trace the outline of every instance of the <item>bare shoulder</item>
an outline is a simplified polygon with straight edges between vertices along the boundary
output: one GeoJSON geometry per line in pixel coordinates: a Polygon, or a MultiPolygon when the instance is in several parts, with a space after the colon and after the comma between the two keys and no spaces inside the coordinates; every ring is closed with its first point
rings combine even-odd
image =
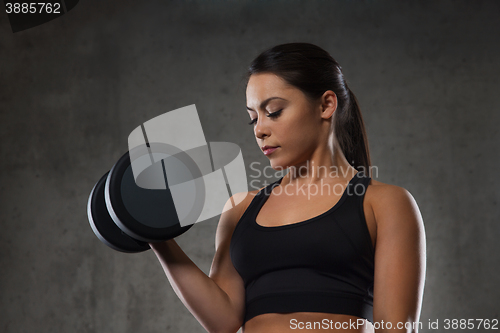
{"type": "Polygon", "coordinates": [[[232,218],[233,222],[237,222],[241,217],[248,207],[255,196],[260,190],[253,190],[255,191],[241,192],[237,193],[232,196],[228,199],[224,208],[224,213],[229,211],[229,214],[232,218]]]}
{"type": "Polygon", "coordinates": [[[385,183],[372,179],[371,178],[370,185],[372,185],[368,187],[366,194],[366,199],[370,201],[373,205],[382,204],[388,202],[394,202],[394,200],[408,200],[411,198],[413,201],[413,197],[409,191],[402,187],[395,185],[385,183]]]}
{"type": "Polygon", "coordinates": [[[239,192],[233,195],[227,200],[225,205],[217,227],[216,238],[216,248],[222,241],[230,239],[231,236],[237,224],[255,196],[260,190],[253,190],[255,191],[243,192],[239,192]]]}
{"type": "Polygon", "coordinates": [[[366,191],[365,200],[372,210],[378,227],[379,227],[381,223],[401,223],[401,221],[413,221],[418,224],[421,223],[421,218],[418,206],[412,194],[406,189],[396,185],[388,184],[372,179],[366,191]]]}

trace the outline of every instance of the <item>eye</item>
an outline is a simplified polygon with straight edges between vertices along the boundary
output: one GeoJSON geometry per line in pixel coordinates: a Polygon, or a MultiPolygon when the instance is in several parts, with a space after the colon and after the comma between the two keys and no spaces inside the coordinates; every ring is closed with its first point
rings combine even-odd
{"type": "MultiPolygon", "coordinates": [[[[280,115],[283,110],[283,109],[276,111],[268,114],[267,117],[272,118],[276,118],[280,115]]],[[[258,118],[255,118],[251,120],[251,122],[247,123],[250,125],[255,124],[258,118]]]]}
{"type": "Polygon", "coordinates": [[[283,110],[284,109],[280,109],[280,110],[273,112],[268,115],[267,116],[267,117],[274,118],[278,117],[281,113],[283,110]]]}

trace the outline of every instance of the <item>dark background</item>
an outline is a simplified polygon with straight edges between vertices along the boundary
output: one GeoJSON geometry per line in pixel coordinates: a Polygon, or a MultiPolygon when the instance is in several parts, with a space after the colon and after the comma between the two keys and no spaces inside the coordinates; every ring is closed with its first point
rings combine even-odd
{"type": "MultiPolygon", "coordinates": [[[[230,141],[241,146],[247,167],[254,161],[269,165],[256,145],[246,110],[244,73],[251,60],[267,47],[287,42],[312,42],[326,49],[341,64],[349,84],[359,100],[367,128],[373,164],[379,169],[377,180],[407,188],[419,204],[427,232],[427,274],[422,314],[423,332],[445,332],[443,319],[500,319],[499,182],[499,146],[500,2],[494,1],[164,1],[81,1],[73,10],[49,23],[13,34],[5,12],[0,12],[0,210],[1,222],[0,243],[0,332],[205,332],[176,296],[152,252],[129,255],[115,252],[99,242],[89,226],[86,214],[87,197],[95,183],[126,150],[128,134],[143,122],[171,110],[192,104],[197,106],[207,141],[230,141]],[[427,321],[439,319],[440,330],[427,330],[427,321]]],[[[214,237],[218,218],[197,224],[176,240],[201,269],[208,273],[214,252],[214,237]]],[[[247,168],[249,182],[256,173],[247,168]]]]}

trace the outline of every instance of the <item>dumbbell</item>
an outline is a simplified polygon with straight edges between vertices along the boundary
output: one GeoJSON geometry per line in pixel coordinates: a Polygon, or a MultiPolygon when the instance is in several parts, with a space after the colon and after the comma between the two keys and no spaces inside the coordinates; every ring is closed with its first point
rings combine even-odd
{"type": "Polygon", "coordinates": [[[94,233],[104,244],[117,251],[128,253],[137,253],[151,249],[148,243],[159,242],[174,238],[182,234],[192,227],[192,224],[181,226],[167,183],[164,189],[147,189],[139,187],[135,181],[131,165],[130,155],[128,151],[118,161],[95,185],[90,194],[87,206],[87,213],[90,225],[94,233]]]}

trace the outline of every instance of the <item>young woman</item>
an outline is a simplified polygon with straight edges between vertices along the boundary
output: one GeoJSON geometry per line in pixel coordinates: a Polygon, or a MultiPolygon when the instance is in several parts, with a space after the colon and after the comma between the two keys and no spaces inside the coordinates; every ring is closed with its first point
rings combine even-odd
{"type": "Polygon", "coordinates": [[[417,332],[423,293],[425,269],[425,237],[422,219],[416,202],[406,189],[371,179],[368,145],[362,117],[355,97],[347,85],[338,63],[323,49],[309,43],[291,43],[276,46],[264,52],[253,61],[249,69],[246,95],[248,112],[258,145],[276,170],[287,169],[288,173],[279,180],[259,190],[236,194],[239,204],[221,215],[216,234],[216,250],[209,276],[205,274],[187,257],[174,240],[151,245],[177,295],[208,332],[237,332],[241,326],[244,333],[315,332],[335,331],[350,332],[417,332]]]}

